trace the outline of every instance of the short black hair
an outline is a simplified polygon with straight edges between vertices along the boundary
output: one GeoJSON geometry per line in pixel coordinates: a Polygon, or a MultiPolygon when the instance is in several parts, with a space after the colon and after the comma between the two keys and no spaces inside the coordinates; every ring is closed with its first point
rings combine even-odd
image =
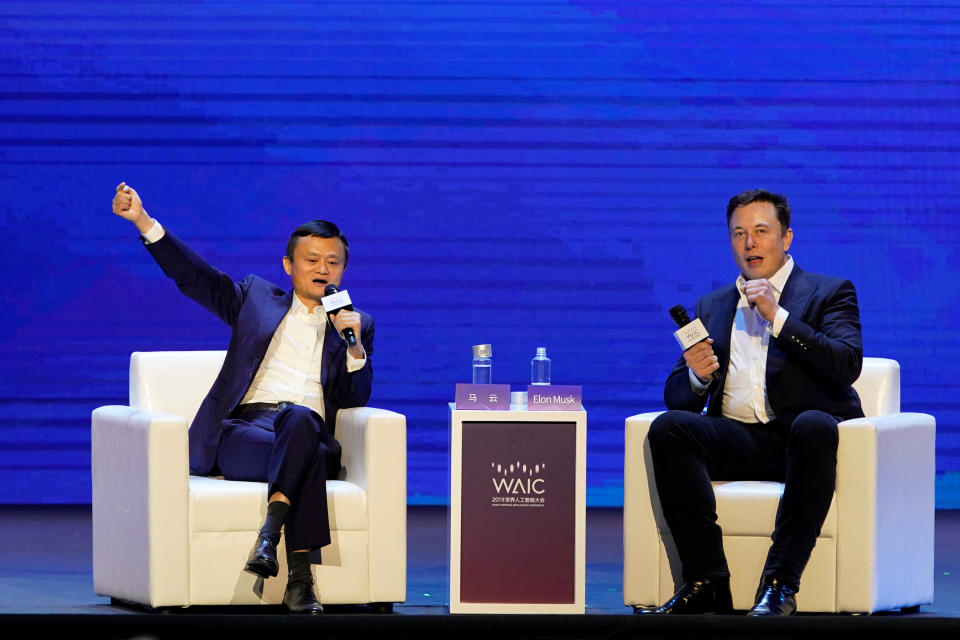
{"type": "Polygon", "coordinates": [[[313,236],[324,238],[338,238],[342,243],[344,247],[344,268],[346,267],[349,256],[349,246],[346,238],[336,224],[325,220],[311,220],[297,227],[292,233],[288,242],[286,250],[286,257],[292,262],[295,247],[300,238],[304,237],[313,236]]]}
{"type": "Polygon", "coordinates": [[[777,215],[778,220],[782,228],[782,234],[785,234],[790,227],[791,212],[790,207],[785,196],[761,189],[754,189],[739,193],[731,198],[728,203],[726,216],[728,229],[731,217],[733,212],[736,208],[750,204],[754,202],[767,202],[774,205],[777,215]]]}

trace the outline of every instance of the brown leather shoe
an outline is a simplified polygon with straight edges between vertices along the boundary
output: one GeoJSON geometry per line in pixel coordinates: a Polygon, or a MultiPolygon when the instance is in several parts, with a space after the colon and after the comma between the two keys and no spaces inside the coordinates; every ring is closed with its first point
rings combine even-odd
{"type": "Polygon", "coordinates": [[[675,615],[694,614],[720,614],[730,612],[733,608],[728,578],[704,578],[706,579],[688,581],[684,583],[674,596],[663,605],[654,609],[635,608],[634,613],[638,615],[649,614],[671,614],[675,615]]]}

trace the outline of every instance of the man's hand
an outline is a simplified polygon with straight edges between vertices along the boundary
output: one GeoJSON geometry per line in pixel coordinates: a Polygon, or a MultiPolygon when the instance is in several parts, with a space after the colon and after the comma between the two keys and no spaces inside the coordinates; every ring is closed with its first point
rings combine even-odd
{"type": "Polygon", "coordinates": [[[360,340],[361,334],[361,317],[360,313],[355,311],[342,310],[335,314],[329,315],[331,321],[342,337],[344,330],[348,328],[352,328],[357,341],[356,346],[349,348],[350,354],[357,359],[361,359],[365,358],[365,351],[360,340]]]}
{"type": "Polygon", "coordinates": [[[719,364],[718,359],[712,348],[713,341],[712,337],[707,339],[696,344],[683,352],[683,355],[687,366],[701,381],[705,382],[709,381],[713,372],[719,369],[719,364]]]}
{"type": "Polygon", "coordinates": [[[776,299],[774,289],[767,279],[752,279],[745,282],[744,289],[744,293],[751,307],[755,308],[761,317],[772,323],[775,316],[780,307],[776,299]]]}
{"type": "Polygon", "coordinates": [[[141,233],[146,233],[153,226],[154,222],[143,208],[141,199],[135,190],[128,186],[122,181],[116,188],[115,194],[112,203],[113,213],[121,217],[134,223],[141,233]]]}

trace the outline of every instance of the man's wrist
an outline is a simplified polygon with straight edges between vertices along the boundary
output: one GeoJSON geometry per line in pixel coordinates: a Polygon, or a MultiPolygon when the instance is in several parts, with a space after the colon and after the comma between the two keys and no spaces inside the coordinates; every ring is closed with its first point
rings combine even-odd
{"type": "Polygon", "coordinates": [[[366,354],[361,344],[359,344],[355,347],[351,347],[347,349],[346,358],[346,366],[348,373],[352,373],[363,368],[366,362],[366,354]],[[360,357],[355,356],[352,352],[358,347],[361,353],[360,357]]]}
{"type": "Polygon", "coordinates": [[[141,208],[140,214],[134,219],[132,221],[139,231],[143,234],[153,226],[154,221],[147,212],[147,211],[141,208]]]}
{"type": "Polygon", "coordinates": [[[163,238],[165,231],[161,224],[148,216],[148,223],[145,230],[142,228],[138,222],[137,226],[141,231],[141,237],[146,244],[151,244],[163,238]]]}
{"type": "Polygon", "coordinates": [[[784,307],[779,307],[770,325],[771,333],[774,338],[778,338],[781,331],[790,313],[784,307]]]}
{"type": "Polygon", "coordinates": [[[348,347],[348,354],[352,357],[358,360],[362,360],[366,358],[365,350],[362,345],[359,343],[354,346],[348,347]]]}
{"type": "Polygon", "coordinates": [[[692,391],[698,395],[703,395],[707,390],[711,381],[710,379],[704,380],[699,377],[692,369],[688,368],[690,386],[692,391]]]}

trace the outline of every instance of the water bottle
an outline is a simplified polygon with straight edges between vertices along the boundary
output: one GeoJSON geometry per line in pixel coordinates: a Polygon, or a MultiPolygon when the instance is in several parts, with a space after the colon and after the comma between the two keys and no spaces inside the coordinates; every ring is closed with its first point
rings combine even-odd
{"type": "Polygon", "coordinates": [[[474,384],[492,384],[492,350],[490,344],[473,345],[472,380],[474,384]]]}
{"type": "Polygon", "coordinates": [[[537,347],[536,354],[531,361],[531,385],[549,385],[551,381],[551,360],[546,356],[546,347],[537,347]]]}

